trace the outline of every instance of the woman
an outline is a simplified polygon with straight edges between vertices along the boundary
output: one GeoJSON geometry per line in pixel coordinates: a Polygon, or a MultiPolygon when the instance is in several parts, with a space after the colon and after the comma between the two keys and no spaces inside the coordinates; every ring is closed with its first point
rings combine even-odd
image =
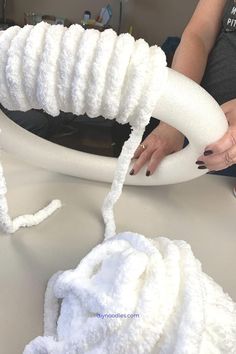
{"type": "MultiPolygon", "coordinates": [[[[231,169],[225,170],[226,174],[230,174],[236,176],[236,154],[236,0],[200,0],[191,19],[183,33],[180,44],[176,51],[173,60],[172,68],[177,71],[185,75],[201,85],[212,95],[221,106],[229,122],[229,127],[227,132],[222,139],[206,147],[204,153],[196,162],[196,168],[203,169],[207,168],[211,171],[216,171],[225,169],[232,165],[231,169]]],[[[162,121],[145,139],[142,144],[135,153],[134,157],[137,159],[130,174],[134,175],[147,163],[146,175],[149,176],[154,172],[160,162],[166,155],[179,150],[183,148],[184,136],[179,132],[162,121]]]]}

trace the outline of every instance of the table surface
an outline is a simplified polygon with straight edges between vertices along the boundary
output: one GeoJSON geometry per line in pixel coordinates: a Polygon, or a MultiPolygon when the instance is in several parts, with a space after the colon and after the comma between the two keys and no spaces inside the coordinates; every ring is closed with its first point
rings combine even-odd
{"type": "MultiPolygon", "coordinates": [[[[3,152],[1,158],[7,183],[8,191],[7,195],[11,217],[27,213],[33,213],[55,198],[60,198],[64,206],[38,226],[17,231],[13,236],[0,234],[0,280],[1,284],[0,299],[1,306],[0,325],[1,354],[20,354],[27,343],[35,337],[42,334],[43,306],[45,287],[50,276],[57,271],[74,268],[79,262],[94,246],[103,241],[104,228],[101,212],[103,200],[110,188],[109,184],[79,179],[50,172],[30,166],[3,152]]],[[[236,178],[206,175],[200,178],[181,184],[151,187],[124,187],[123,193],[115,208],[117,232],[134,231],[149,237],[165,236],[171,239],[183,239],[191,245],[195,255],[202,263],[204,271],[215,279],[236,302],[236,284],[235,280],[236,258],[236,199],[232,192],[236,178]]]]}

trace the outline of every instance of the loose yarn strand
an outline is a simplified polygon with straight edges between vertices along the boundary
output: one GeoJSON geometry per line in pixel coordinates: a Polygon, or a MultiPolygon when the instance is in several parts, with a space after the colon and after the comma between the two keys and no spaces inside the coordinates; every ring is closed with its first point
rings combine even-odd
{"type": "Polygon", "coordinates": [[[51,215],[58,209],[61,207],[61,201],[56,199],[52,201],[45,207],[34,214],[31,214],[19,216],[14,219],[11,218],[8,212],[8,205],[6,197],[7,189],[4,175],[3,174],[3,168],[0,162],[0,226],[1,230],[5,233],[13,233],[17,231],[21,227],[29,227],[37,225],[43,221],[51,215]]]}
{"type": "Polygon", "coordinates": [[[125,142],[121,153],[117,163],[116,169],[113,180],[112,185],[109,192],[104,201],[102,209],[102,213],[105,225],[105,231],[104,236],[105,240],[112,237],[116,234],[116,228],[114,216],[114,211],[113,209],[115,204],[118,200],[122,192],[123,187],[126,175],[129,168],[131,158],[132,158],[137,147],[141,143],[143,133],[143,129],[139,129],[135,128],[132,132],[129,139],[125,142]]]}

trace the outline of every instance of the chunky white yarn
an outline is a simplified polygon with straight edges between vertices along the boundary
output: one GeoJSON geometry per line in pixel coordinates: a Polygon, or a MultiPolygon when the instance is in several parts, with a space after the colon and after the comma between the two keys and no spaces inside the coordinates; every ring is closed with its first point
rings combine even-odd
{"type": "Polygon", "coordinates": [[[12,39],[11,44],[8,50],[8,55],[6,67],[5,71],[6,73],[6,80],[8,88],[13,104],[14,110],[21,110],[26,111],[31,108],[25,93],[22,77],[23,56],[22,53],[25,47],[26,41],[33,26],[25,26],[17,32],[16,36],[12,39]]]}
{"type": "Polygon", "coordinates": [[[23,85],[25,92],[27,98],[29,102],[31,107],[38,109],[42,108],[40,103],[38,102],[37,97],[37,87],[39,68],[41,63],[44,47],[45,37],[47,29],[49,29],[50,25],[46,23],[42,22],[36,26],[32,27],[27,39],[23,53],[22,64],[23,78],[23,85]]]}
{"type": "Polygon", "coordinates": [[[56,354],[96,354],[145,354],[149,353],[156,354],[234,354],[236,347],[236,305],[232,301],[213,280],[202,272],[200,263],[193,255],[190,246],[183,241],[171,241],[165,238],[148,239],[138,234],[127,232],[118,235],[95,247],[80,263],[76,269],[56,274],[49,284],[45,305],[45,330],[44,337],[38,337],[25,347],[24,354],[41,354],[45,353],[56,354]],[[108,316],[102,319],[97,315],[114,314],[113,318],[108,316]],[[132,318],[126,318],[122,315],[135,314],[139,316],[132,318]],[[63,300],[59,307],[59,299],[63,300]]]}
{"type": "Polygon", "coordinates": [[[17,231],[21,227],[28,227],[37,225],[43,221],[48,217],[54,213],[57,209],[61,207],[61,201],[56,199],[52,201],[44,208],[32,215],[25,215],[19,216],[12,220],[8,212],[8,205],[6,197],[7,189],[4,175],[3,174],[3,168],[0,162],[0,226],[3,231],[7,233],[13,233],[17,231]]]}
{"type": "Polygon", "coordinates": [[[167,72],[165,56],[161,49],[156,46],[149,48],[148,44],[142,39],[135,42],[134,38],[128,34],[117,35],[111,28],[101,33],[96,30],[84,30],[80,25],[73,25],[68,29],[59,25],[51,26],[43,22],[35,26],[26,26],[21,29],[17,27],[3,33],[0,38],[0,46],[2,53],[2,59],[0,63],[0,78],[3,78],[3,92],[0,102],[7,108],[25,111],[32,108],[42,108],[54,117],[59,114],[60,110],[72,112],[78,115],[86,113],[91,117],[102,115],[108,119],[116,119],[123,124],[128,122],[132,125],[133,129],[130,139],[125,145],[120,157],[111,190],[103,205],[103,215],[106,225],[105,237],[112,237],[115,233],[115,223],[112,209],[121,192],[130,162],[135,150],[141,141],[143,133],[167,79],[167,72]]]}
{"type": "Polygon", "coordinates": [[[15,27],[10,27],[7,31],[1,32],[0,41],[1,54],[0,59],[0,101],[5,108],[10,109],[14,109],[15,107],[12,100],[11,99],[7,83],[6,74],[6,69],[8,57],[8,53],[10,46],[11,42],[15,36],[16,36],[20,29],[20,27],[14,26],[15,27]]]}
{"type": "MultiPolygon", "coordinates": [[[[136,41],[128,34],[117,36],[111,29],[101,33],[94,30],[84,31],[78,24],[67,29],[42,23],[34,27],[13,28],[1,34],[0,43],[2,54],[0,59],[1,103],[9,109],[42,108],[52,115],[57,115],[62,110],[80,114],[87,112],[92,118],[101,115],[109,119],[116,119],[121,123],[130,122],[133,130],[121,153],[110,192],[104,202],[103,214],[106,225],[105,241],[96,247],[83,259],[75,270],[57,273],[49,282],[45,298],[44,337],[39,337],[26,346],[23,354],[119,354],[155,354],[235,354],[236,342],[236,308],[231,299],[208,277],[202,272],[200,264],[194,257],[189,246],[184,241],[171,241],[165,238],[147,239],[138,234],[126,233],[115,236],[115,227],[113,207],[120,195],[131,157],[141,140],[143,132],[166,82],[167,76],[165,57],[161,49],[155,46],[150,48],[143,40],[136,41]],[[97,317],[97,312],[102,315],[117,312],[125,314],[137,313],[139,318],[128,318],[102,319],[97,317]]],[[[7,209],[5,180],[0,169],[0,219],[2,228],[8,232],[14,232],[19,225],[28,226],[39,222],[53,210],[61,205],[57,200],[43,212],[39,212],[33,217],[20,217],[12,222],[7,209]]]]}

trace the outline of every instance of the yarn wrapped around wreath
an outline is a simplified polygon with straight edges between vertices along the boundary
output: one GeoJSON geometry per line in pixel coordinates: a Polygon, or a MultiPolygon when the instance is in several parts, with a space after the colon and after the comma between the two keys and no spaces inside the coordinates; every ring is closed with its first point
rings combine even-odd
{"type": "MultiPolygon", "coordinates": [[[[136,41],[128,34],[117,35],[111,29],[100,33],[95,30],[85,30],[76,24],[67,29],[62,26],[51,26],[43,22],[35,26],[13,27],[0,34],[0,101],[6,108],[24,111],[33,108],[41,108],[53,116],[58,115],[60,110],[72,112],[78,115],[86,113],[91,117],[102,115],[108,119],[115,119],[122,124],[129,122],[132,127],[131,137],[124,145],[118,162],[110,192],[104,201],[103,214],[106,227],[104,242],[93,249],[80,263],[76,269],[57,273],[49,282],[45,297],[44,336],[37,338],[25,347],[24,354],[133,354],[180,354],[184,353],[199,354],[221,353],[235,354],[236,342],[236,305],[213,280],[203,273],[199,261],[193,256],[190,246],[183,241],[171,241],[165,238],[148,239],[141,235],[128,232],[116,235],[113,207],[120,195],[129,164],[135,150],[141,141],[143,133],[158,99],[164,90],[168,74],[164,52],[157,46],[150,47],[143,39],[136,41]],[[113,319],[103,316],[110,313],[124,316],[113,319]],[[124,317],[135,312],[136,318],[124,317]]],[[[53,201],[51,205],[34,216],[22,216],[12,221],[8,214],[6,199],[6,187],[2,170],[0,181],[0,222],[4,231],[13,232],[20,227],[37,224],[60,206],[60,201],[53,201]]]]}
{"type": "MultiPolygon", "coordinates": [[[[79,25],[73,25],[68,29],[60,25],[52,25],[42,22],[35,26],[28,25],[22,28],[15,26],[0,34],[1,57],[0,62],[0,102],[6,109],[26,111],[32,108],[41,108],[54,117],[59,114],[60,110],[80,115],[86,112],[91,118],[102,115],[107,119],[114,119],[123,124],[129,121],[133,130],[129,139],[124,146],[117,167],[111,192],[104,204],[104,216],[107,226],[106,235],[115,234],[115,225],[112,216],[112,206],[119,197],[131,159],[136,148],[140,144],[145,127],[148,123],[157,100],[163,90],[168,74],[165,55],[161,48],[155,46],[151,47],[142,39],[135,41],[131,35],[123,34],[118,37],[112,28],[101,33],[96,30],[85,30],[79,25]]],[[[62,205],[57,199],[34,216],[26,216],[18,217],[16,222],[10,219],[5,198],[6,189],[3,173],[0,178],[2,206],[0,217],[1,228],[6,232],[15,232],[19,227],[37,224],[62,205]]]]}

